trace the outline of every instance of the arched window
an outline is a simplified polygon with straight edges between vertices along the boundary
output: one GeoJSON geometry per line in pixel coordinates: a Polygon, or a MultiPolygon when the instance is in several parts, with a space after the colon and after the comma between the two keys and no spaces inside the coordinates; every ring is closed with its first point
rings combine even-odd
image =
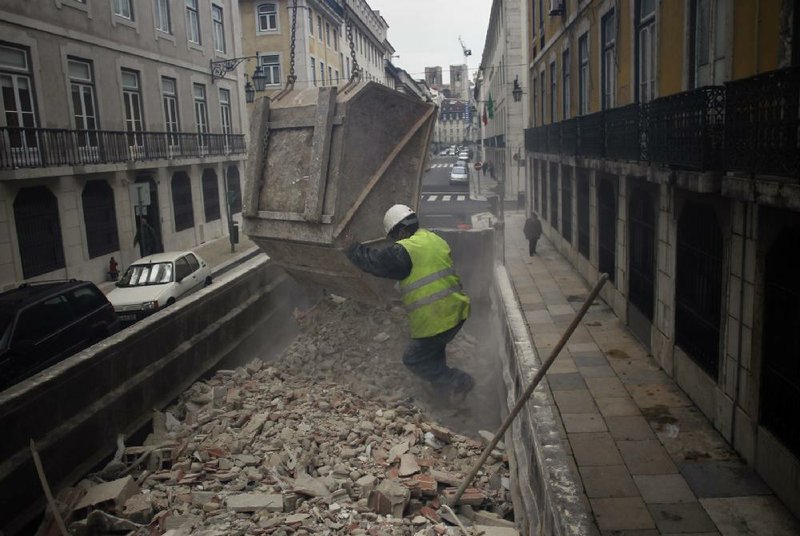
{"type": "Polygon", "coordinates": [[[83,211],[89,257],[93,258],[119,250],[119,243],[113,190],[105,180],[91,180],[86,183],[82,192],[83,211]]]}
{"type": "Polygon", "coordinates": [[[210,222],[220,219],[219,189],[217,175],[213,169],[208,168],[203,171],[202,180],[203,201],[204,203],[205,221],[210,222]]]}
{"type": "Polygon", "coordinates": [[[257,23],[259,32],[274,31],[278,29],[278,17],[276,4],[272,3],[264,3],[257,6],[257,23]]]}
{"type": "Polygon", "coordinates": [[[716,380],[719,366],[719,342],[721,317],[723,238],[713,207],[690,203],[683,208],[678,221],[676,271],[676,314],[675,335],[676,343],[701,367],[716,380]]]}
{"type": "Polygon", "coordinates": [[[173,176],[171,183],[172,194],[176,232],[191,228],[194,226],[191,186],[191,182],[189,176],[184,172],[176,172],[173,176]]]}
{"type": "Polygon", "coordinates": [[[233,214],[242,212],[242,201],[240,180],[238,168],[235,166],[230,166],[227,170],[227,184],[228,194],[230,197],[229,206],[233,214]]]}
{"type": "Polygon", "coordinates": [[[15,221],[20,255],[24,278],[29,278],[56,270],[65,267],[64,257],[57,202],[56,198],[49,189],[44,186],[21,188],[13,203],[15,221]]]}

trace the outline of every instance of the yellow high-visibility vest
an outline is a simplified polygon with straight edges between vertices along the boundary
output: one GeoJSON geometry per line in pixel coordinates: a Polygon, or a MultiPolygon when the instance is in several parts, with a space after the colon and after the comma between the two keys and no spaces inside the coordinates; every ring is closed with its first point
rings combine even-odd
{"type": "Polygon", "coordinates": [[[420,228],[412,237],[397,242],[408,252],[412,262],[412,269],[409,275],[399,283],[403,301],[410,323],[411,338],[430,337],[451,329],[469,316],[470,310],[470,298],[463,292],[460,280],[454,269],[450,248],[446,241],[434,233],[420,228]]]}

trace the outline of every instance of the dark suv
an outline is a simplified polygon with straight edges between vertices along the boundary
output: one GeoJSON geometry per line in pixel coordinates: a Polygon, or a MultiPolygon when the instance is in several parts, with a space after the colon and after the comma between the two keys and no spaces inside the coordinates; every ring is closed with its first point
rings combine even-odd
{"type": "Polygon", "coordinates": [[[119,326],[113,307],[102,292],[92,282],[72,280],[55,282],[27,283],[15,289],[0,294],[0,391],[52,365],[116,332],[119,326]]]}

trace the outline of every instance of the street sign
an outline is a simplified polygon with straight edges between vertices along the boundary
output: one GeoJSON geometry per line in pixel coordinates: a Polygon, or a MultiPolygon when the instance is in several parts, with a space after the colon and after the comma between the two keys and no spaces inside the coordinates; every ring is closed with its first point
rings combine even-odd
{"type": "Polygon", "coordinates": [[[131,200],[134,205],[144,205],[146,206],[151,204],[150,189],[149,183],[135,183],[130,185],[130,190],[131,200]]]}
{"type": "Polygon", "coordinates": [[[482,163],[480,162],[475,162],[474,165],[474,169],[476,170],[480,170],[482,167],[482,163]]]}

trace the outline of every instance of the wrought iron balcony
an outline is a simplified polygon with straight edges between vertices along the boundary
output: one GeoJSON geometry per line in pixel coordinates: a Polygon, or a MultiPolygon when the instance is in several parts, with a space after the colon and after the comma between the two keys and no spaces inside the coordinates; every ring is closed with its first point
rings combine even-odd
{"type": "Polygon", "coordinates": [[[121,163],[162,159],[193,158],[246,153],[244,134],[222,134],[174,132],[139,132],[0,127],[0,169],[31,168],[121,163]]]}
{"type": "Polygon", "coordinates": [[[554,154],[658,163],[677,168],[701,170],[732,171],[800,178],[800,68],[792,67],[717,86],[705,87],[660,98],[646,104],[635,104],[577,117],[553,124],[525,129],[525,144],[528,151],[554,154]]]}

